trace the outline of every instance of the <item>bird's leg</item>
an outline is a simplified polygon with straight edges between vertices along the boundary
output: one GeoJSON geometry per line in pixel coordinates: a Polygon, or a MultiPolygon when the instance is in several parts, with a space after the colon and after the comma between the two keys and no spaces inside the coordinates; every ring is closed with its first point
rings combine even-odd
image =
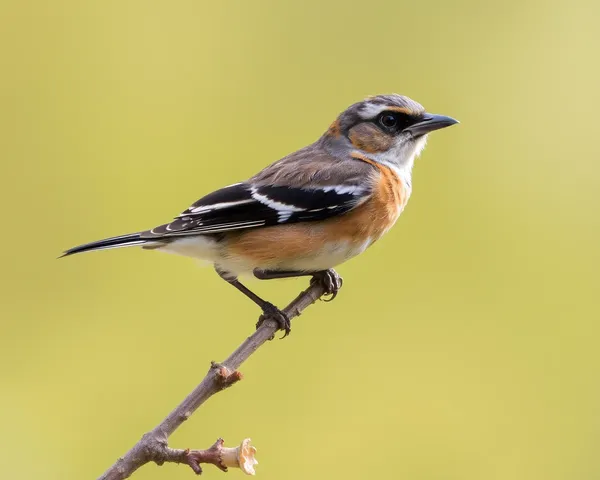
{"type": "Polygon", "coordinates": [[[331,269],[314,272],[290,271],[253,269],[253,273],[256,278],[264,280],[299,277],[304,276],[312,276],[311,284],[317,283],[321,283],[325,290],[325,295],[329,295],[332,296],[324,301],[331,301],[336,297],[343,284],[343,280],[335,270],[331,269]]]}
{"type": "Polygon", "coordinates": [[[221,278],[222,278],[250,299],[262,309],[263,313],[257,323],[257,329],[261,325],[266,318],[270,318],[276,321],[280,329],[285,331],[283,338],[289,334],[291,330],[291,325],[290,320],[286,313],[277,308],[276,306],[269,302],[264,300],[249,289],[236,278],[232,278],[222,271],[217,268],[214,268],[221,278]]]}

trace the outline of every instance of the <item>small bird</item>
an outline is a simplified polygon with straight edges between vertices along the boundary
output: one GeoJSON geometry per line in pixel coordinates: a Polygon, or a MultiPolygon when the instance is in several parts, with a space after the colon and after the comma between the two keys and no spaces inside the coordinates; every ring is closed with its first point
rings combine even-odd
{"type": "Polygon", "coordinates": [[[414,162],[425,146],[428,133],[459,123],[454,118],[427,113],[421,105],[405,96],[391,94],[371,96],[346,108],[317,141],[273,163],[246,181],[227,186],[203,197],[170,222],[146,231],[113,237],[65,250],[63,256],[88,251],[134,246],[178,254],[211,262],[220,276],[262,308],[263,318],[272,317],[287,336],[290,331],[290,321],[286,314],[248,289],[238,278],[240,274],[251,274],[261,280],[311,275],[313,282],[320,282],[332,301],[343,283],[334,267],[361,253],[385,234],[394,224],[408,202],[412,189],[411,174],[414,162]]]}

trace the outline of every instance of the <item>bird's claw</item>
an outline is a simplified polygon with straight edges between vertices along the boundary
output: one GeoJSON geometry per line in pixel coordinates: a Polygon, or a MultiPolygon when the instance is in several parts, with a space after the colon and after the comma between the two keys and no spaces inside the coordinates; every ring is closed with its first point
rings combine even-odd
{"type": "Polygon", "coordinates": [[[323,300],[329,302],[335,299],[337,295],[343,284],[343,280],[341,276],[333,269],[329,269],[322,271],[318,272],[313,275],[311,281],[311,285],[316,283],[320,283],[323,287],[325,291],[323,295],[331,297],[323,300]]]}
{"type": "Polygon", "coordinates": [[[287,314],[281,310],[271,303],[267,302],[263,307],[263,313],[260,317],[256,325],[257,330],[261,326],[266,319],[270,319],[274,320],[277,324],[279,329],[284,330],[284,335],[280,338],[284,338],[290,334],[291,330],[291,322],[287,314]]]}

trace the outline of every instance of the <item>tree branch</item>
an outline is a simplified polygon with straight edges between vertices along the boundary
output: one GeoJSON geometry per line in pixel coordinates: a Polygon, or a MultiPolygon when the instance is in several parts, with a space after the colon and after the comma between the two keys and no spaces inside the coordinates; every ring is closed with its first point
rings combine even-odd
{"type": "MultiPolygon", "coordinates": [[[[222,448],[222,440],[218,440],[212,447],[206,450],[178,450],[168,447],[168,437],[185,421],[211,396],[239,381],[243,377],[236,369],[262,345],[273,337],[278,328],[276,321],[267,318],[254,333],[250,336],[221,364],[211,362],[211,367],[202,381],[163,421],[152,430],[144,435],[124,456],[119,458],[98,480],[124,480],[143,465],[152,461],[160,465],[166,462],[186,463],[199,475],[202,471],[198,463],[212,463],[226,471],[214,450],[222,448]]],[[[325,289],[321,282],[313,282],[309,287],[298,295],[284,310],[290,319],[299,316],[301,312],[325,294],[325,289]]]]}

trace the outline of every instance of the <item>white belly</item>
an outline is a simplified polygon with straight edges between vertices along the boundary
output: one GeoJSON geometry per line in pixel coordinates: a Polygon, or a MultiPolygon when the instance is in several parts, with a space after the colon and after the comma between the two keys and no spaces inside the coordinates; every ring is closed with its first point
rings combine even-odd
{"type": "Polygon", "coordinates": [[[329,269],[341,264],[363,252],[371,243],[371,238],[362,244],[358,245],[345,241],[336,242],[327,244],[323,249],[309,257],[301,258],[286,262],[281,268],[284,269],[304,271],[317,271],[329,269]]]}
{"type": "Polygon", "coordinates": [[[353,257],[361,253],[371,244],[370,240],[360,245],[352,245],[348,242],[342,241],[328,244],[318,251],[309,256],[304,256],[291,259],[285,259],[278,261],[274,260],[266,263],[258,263],[248,258],[238,257],[233,258],[223,256],[214,262],[219,266],[219,268],[237,275],[251,274],[255,268],[266,270],[299,271],[314,272],[329,269],[341,264],[353,257]]]}

